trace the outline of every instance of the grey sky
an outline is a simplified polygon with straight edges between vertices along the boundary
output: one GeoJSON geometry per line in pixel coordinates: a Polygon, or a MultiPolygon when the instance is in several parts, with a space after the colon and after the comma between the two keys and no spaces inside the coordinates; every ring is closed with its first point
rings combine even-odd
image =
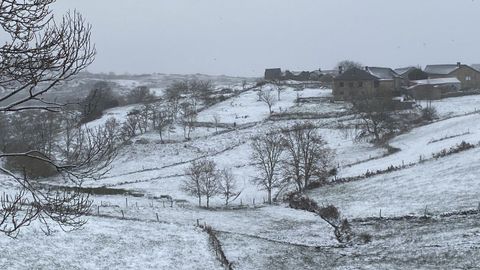
{"type": "Polygon", "coordinates": [[[195,73],[261,76],[265,67],[280,67],[293,70],[331,69],[339,60],[352,59],[370,66],[388,66],[423,65],[431,63],[453,63],[460,61],[467,63],[480,63],[480,37],[478,29],[480,25],[480,1],[470,0],[275,0],[75,0],[57,0],[56,11],[62,13],[67,9],[78,9],[93,26],[93,36],[98,52],[96,62],[88,69],[95,72],[164,73],[195,73]]]}

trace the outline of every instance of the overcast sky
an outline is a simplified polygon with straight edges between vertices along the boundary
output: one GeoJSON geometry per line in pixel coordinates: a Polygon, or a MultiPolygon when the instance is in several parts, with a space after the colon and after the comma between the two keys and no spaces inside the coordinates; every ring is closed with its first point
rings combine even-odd
{"type": "Polygon", "coordinates": [[[480,1],[475,0],[268,0],[68,0],[57,0],[55,7],[56,13],[63,13],[69,9],[78,9],[93,26],[93,39],[98,51],[95,63],[88,69],[93,72],[166,73],[196,73],[250,76],[262,76],[265,68],[272,67],[294,70],[330,69],[339,61],[345,59],[357,60],[365,65],[398,67],[409,65],[425,65],[431,63],[480,63],[480,1]]]}

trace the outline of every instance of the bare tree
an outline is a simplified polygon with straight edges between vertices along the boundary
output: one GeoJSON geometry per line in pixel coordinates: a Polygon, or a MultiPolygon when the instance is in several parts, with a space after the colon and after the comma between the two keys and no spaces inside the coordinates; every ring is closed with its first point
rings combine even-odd
{"type": "Polygon", "coordinates": [[[219,182],[219,176],[218,171],[216,167],[216,163],[214,161],[206,159],[206,160],[201,161],[202,170],[201,185],[202,195],[206,196],[206,207],[209,208],[210,198],[214,197],[220,193],[219,182]]]}
{"type": "Polygon", "coordinates": [[[126,98],[128,103],[131,104],[147,102],[153,101],[155,97],[147,86],[139,86],[130,91],[126,98]]]}
{"type": "Polygon", "coordinates": [[[182,189],[190,195],[195,196],[198,198],[198,204],[200,208],[202,204],[201,200],[202,196],[201,180],[202,181],[203,174],[202,170],[203,170],[202,162],[200,161],[193,161],[190,165],[186,170],[185,172],[188,177],[183,183],[182,189]]]}
{"type": "Polygon", "coordinates": [[[254,181],[257,185],[266,190],[268,195],[268,203],[272,204],[272,193],[273,189],[282,187],[285,184],[280,176],[280,168],[279,168],[284,150],[282,143],[283,143],[281,135],[275,131],[271,131],[264,135],[259,135],[253,138],[252,139],[252,146],[253,152],[252,156],[257,168],[260,172],[260,176],[255,178],[254,181]]]}
{"type": "Polygon", "coordinates": [[[199,206],[201,206],[201,200],[202,196],[206,196],[206,207],[209,208],[210,199],[214,196],[219,194],[220,190],[218,181],[219,177],[215,162],[207,159],[203,159],[201,160],[192,162],[190,166],[186,171],[186,173],[189,177],[184,181],[183,186],[183,190],[192,195],[197,196],[198,200],[199,206]]]}
{"type": "Polygon", "coordinates": [[[239,196],[241,192],[237,192],[237,186],[235,178],[231,170],[232,169],[224,169],[219,172],[219,186],[220,192],[222,196],[225,200],[225,204],[227,207],[229,203],[239,196]]]}
{"type": "Polygon", "coordinates": [[[283,160],[284,167],[283,172],[285,178],[294,182],[298,191],[302,191],[310,185],[313,176],[318,180],[326,180],[333,155],[331,150],[327,146],[325,140],[317,133],[316,128],[312,123],[307,122],[305,123],[298,123],[290,127],[282,129],[283,143],[286,150],[286,154],[283,160]]]}
{"type": "MultiPolygon", "coordinates": [[[[55,0],[1,0],[0,5],[0,25],[6,41],[0,48],[0,113],[10,112],[14,114],[24,110],[60,111],[62,104],[45,100],[45,95],[62,83],[82,71],[94,60],[95,50],[90,42],[91,28],[78,12],[68,13],[58,24],[54,20],[49,7],[55,0]]],[[[45,231],[50,232],[50,222],[56,223],[63,229],[77,229],[86,223],[81,217],[89,212],[91,201],[87,195],[76,192],[42,190],[25,175],[13,172],[0,165],[0,171],[15,181],[18,185],[20,191],[15,194],[4,194],[0,199],[0,231],[12,237],[16,236],[21,228],[37,220],[41,222],[45,231]]],[[[88,178],[93,178],[97,175],[99,167],[91,165],[100,160],[108,161],[112,152],[99,145],[93,146],[97,141],[91,138],[92,148],[83,151],[82,158],[73,163],[61,164],[55,158],[33,150],[11,153],[0,153],[0,164],[5,159],[12,157],[26,157],[43,161],[55,167],[57,171],[76,183],[88,178]]]]}
{"type": "Polygon", "coordinates": [[[184,132],[184,138],[188,140],[189,139],[190,139],[191,132],[195,129],[195,124],[197,120],[197,114],[192,104],[187,102],[185,102],[180,105],[180,124],[182,125],[184,132]]]}
{"type": "Polygon", "coordinates": [[[246,80],[242,80],[242,89],[245,90],[247,86],[247,81],[246,80]]]}
{"type": "Polygon", "coordinates": [[[141,133],[139,117],[139,113],[137,110],[133,110],[128,113],[126,121],[123,123],[122,128],[122,137],[124,141],[126,141],[136,136],[137,134],[137,129],[141,133]]]}
{"type": "Polygon", "coordinates": [[[172,111],[172,115],[175,121],[178,113],[180,109],[180,100],[182,96],[188,89],[188,84],[185,82],[174,82],[174,83],[168,86],[165,90],[165,97],[167,100],[168,105],[171,109],[172,111]]]}
{"type": "Polygon", "coordinates": [[[218,125],[220,121],[220,116],[217,114],[213,114],[213,116],[212,116],[215,126],[215,131],[218,132],[218,125]]]}
{"type": "Polygon", "coordinates": [[[267,105],[269,109],[269,113],[272,114],[272,106],[274,106],[277,102],[277,98],[276,100],[275,95],[271,89],[263,89],[265,90],[261,90],[259,94],[259,99],[267,105]]]}
{"type": "Polygon", "coordinates": [[[367,97],[360,99],[352,100],[352,111],[356,119],[355,127],[357,140],[373,138],[372,141],[375,143],[382,143],[387,136],[393,133],[396,128],[395,120],[392,116],[393,104],[390,98],[372,97],[367,97]]]}
{"type": "Polygon", "coordinates": [[[155,128],[158,132],[160,137],[160,139],[163,143],[163,133],[168,130],[171,126],[173,122],[173,118],[171,110],[169,110],[169,108],[165,106],[157,106],[153,114],[153,120],[155,124],[155,128]]]}

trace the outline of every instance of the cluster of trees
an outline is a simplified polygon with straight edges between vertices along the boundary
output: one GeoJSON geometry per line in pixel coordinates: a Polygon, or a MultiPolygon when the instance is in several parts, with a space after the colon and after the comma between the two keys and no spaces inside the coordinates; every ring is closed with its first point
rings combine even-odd
{"type": "Polygon", "coordinates": [[[297,123],[290,127],[286,127],[279,130],[272,130],[265,134],[259,135],[252,138],[253,159],[257,167],[260,172],[260,176],[254,179],[255,183],[263,189],[267,191],[268,197],[268,203],[272,203],[272,190],[279,189],[278,195],[283,189],[293,185],[297,191],[302,192],[314,181],[325,181],[329,175],[333,174],[337,171],[331,169],[331,165],[334,157],[333,152],[327,147],[327,143],[317,131],[316,127],[312,123],[306,122],[304,123],[297,123]]]}
{"type": "Polygon", "coordinates": [[[171,102],[174,101],[179,101],[181,97],[185,98],[186,102],[190,103],[195,111],[197,111],[198,103],[202,102],[206,105],[209,105],[215,102],[215,99],[212,95],[215,89],[214,85],[211,81],[207,80],[195,80],[189,80],[174,82],[166,89],[165,94],[166,98],[171,102]]]}
{"type": "Polygon", "coordinates": [[[172,105],[171,101],[145,104],[133,109],[128,112],[126,121],[120,126],[120,137],[126,142],[136,135],[143,134],[149,131],[157,131],[163,143],[164,139],[165,133],[172,131],[176,123],[183,127],[184,139],[190,139],[191,133],[195,128],[195,124],[197,120],[197,113],[194,109],[192,104],[187,102],[183,102],[177,105],[172,105]]]}
{"type": "Polygon", "coordinates": [[[202,159],[197,161],[193,161],[190,166],[186,170],[186,174],[188,177],[183,183],[183,190],[189,194],[198,198],[198,205],[202,207],[202,197],[206,197],[206,207],[209,208],[211,198],[220,195],[225,201],[225,205],[227,205],[238,197],[242,193],[238,191],[235,177],[230,169],[218,169],[216,164],[214,161],[207,159],[202,159]]]}
{"type": "Polygon", "coordinates": [[[211,81],[193,80],[189,81],[184,81],[176,82],[167,87],[165,95],[165,99],[154,102],[155,98],[148,87],[144,86],[140,86],[134,89],[124,98],[117,96],[107,82],[99,82],[94,85],[89,94],[81,104],[82,120],[83,123],[88,122],[101,117],[104,110],[123,104],[130,104],[145,103],[128,112],[126,121],[120,126],[119,135],[123,141],[127,141],[136,135],[145,133],[152,130],[157,131],[163,142],[165,133],[171,131],[176,123],[183,127],[184,138],[189,139],[192,132],[195,128],[198,112],[198,104],[202,101],[205,105],[215,101],[212,95],[214,87],[211,81]]]}
{"type": "Polygon", "coordinates": [[[156,98],[147,86],[139,86],[130,91],[125,97],[121,97],[113,92],[112,85],[105,81],[101,81],[94,84],[86,98],[79,104],[80,108],[79,109],[82,113],[82,122],[86,123],[99,118],[102,116],[104,110],[116,107],[120,105],[124,105],[142,103],[152,103],[156,98]]]}
{"type": "Polygon", "coordinates": [[[0,123],[4,124],[0,141],[0,148],[5,159],[5,168],[13,172],[22,173],[29,178],[33,179],[55,175],[62,172],[64,168],[53,164],[68,164],[68,166],[75,166],[78,170],[81,165],[85,169],[96,162],[110,162],[115,156],[115,150],[119,142],[118,123],[112,118],[104,124],[91,129],[81,124],[81,116],[77,111],[63,110],[59,112],[39,111],[28,111],[5,115],[0,115],[0,123]],[[18,155],[18,153],[30,153],[26,155],[18,155]]]}

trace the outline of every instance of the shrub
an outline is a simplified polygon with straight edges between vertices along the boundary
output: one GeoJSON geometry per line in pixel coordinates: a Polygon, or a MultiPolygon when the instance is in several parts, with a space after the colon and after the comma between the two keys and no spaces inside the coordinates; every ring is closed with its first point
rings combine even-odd
{"type": "Polygon", "coordinates": [[[339,219],[340,218],[340,214],[338,210],[335,206],[331,205],[328,205],[328,206],[320,208],[318,212],[319,215],[323,218],[333,222],[339,219]]]}
{"type": "Polygon", "coordinates": [[[436,119],[438,119],[438,113],[435,107],[430,107],[432,106],[424,108],[421,111],[421,119],[425,120],[426,121],[432,121],[436,119]]]}
{"type": "Polygon", "coordinates": [[[352,230],[350,224],[347,219],[343,219],[340,224],[340,225],[335,228],[335,235],[337,239],[340,243],[346,243],[350,242],[353,238],[354,235],[352,230]]]}
{"type": "Polygon", "coordinates": [[[372,240],[372,235],[367,233],[362,233],[358,235],[358,237],[359,241],[365,244],[370,243],[372,240]]]}

